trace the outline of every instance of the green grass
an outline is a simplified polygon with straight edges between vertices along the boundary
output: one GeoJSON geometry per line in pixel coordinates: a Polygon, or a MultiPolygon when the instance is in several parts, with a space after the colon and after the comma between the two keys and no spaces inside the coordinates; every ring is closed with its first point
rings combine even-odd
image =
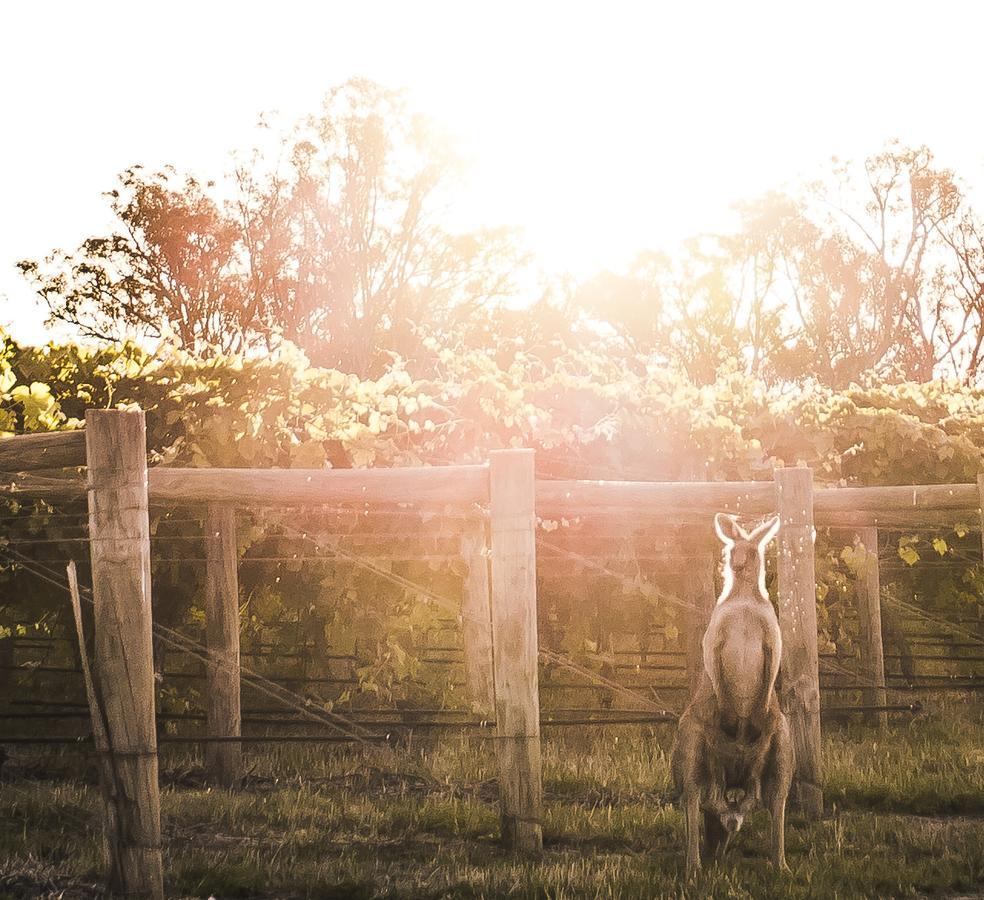
{"type": "MultiPolygon", "coordinates": [[[[236,793],[195,788],[190,756],[167,749],[162,800],[168,894],[177,897],[495,897],[684,897],[759,898],[952,896],[980,892],[984,884],[984,727],[979,714],[949,710],[944,720],[921,720],[881,736],[860,727],[828,728],[824,743],[827,819],[810,823],[792,813],[787,826],[787,854],[792,874],[778,877],[767,863],[767,816],[757,813],[738,837],[728,858],[688,885],[682,877],[682,816],[663,802],[672,729],[621,729],[550,737],[544,745],[545,851],[542,861],[515,860],[498,845],[493,744],[448,736],[416,753],[436,779],[436,784],[372,766],[357,751],[291,746],[248,756],[253,774],[245,789],[236,793]]],[[[9,779],[0,786],[0,897],[90,897],[99,878],[98,789],[88,781],[48,777],[9,779]]],[[[44,761],[49,771],[59,758],[44,761]]]]}

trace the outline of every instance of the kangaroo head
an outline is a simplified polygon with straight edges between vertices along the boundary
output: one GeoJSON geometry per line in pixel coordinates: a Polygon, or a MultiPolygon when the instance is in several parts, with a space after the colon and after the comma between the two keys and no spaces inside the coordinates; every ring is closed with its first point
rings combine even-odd
{"type": "Polygon", "coordinates": [[[741,830],[744,817],[741,807],[746,797],[746,791],[742,789],[728,789],[725,793],[725,802],[728,808],[718,817],[729,834],[734,834],[741,830]]]}
{"type": "Polygon", "coordinates": [[[736,584],[740,586],[755,584],[762,599],[768,599],[765,581],[765,548],[778,532],[780,523],[779,516],[771,516],[748,532],[740,523],[736,516],[719,513],[714,518],[715,531],[724,545],[724,588],[718,602],[730,596],[736,584]]]}

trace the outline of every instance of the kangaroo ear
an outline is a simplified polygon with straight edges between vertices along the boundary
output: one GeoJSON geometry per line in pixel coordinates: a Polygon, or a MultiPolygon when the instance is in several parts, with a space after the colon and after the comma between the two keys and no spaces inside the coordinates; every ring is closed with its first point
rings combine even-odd
{"type": "Polygon", "coordinates": [[[714,525],[715,531],[720,540],[727,545],[733,545],[742,537],[742,533],[735,516],[722,513],[717,513],[714,518],[714,525]]]}
{"type": "Polygon", "coordinates": [[[777,534],[780,526],[780,520],[779,516],[772,516],[756,528],[749,537],[761,547],[765,547],[777,534]]]}

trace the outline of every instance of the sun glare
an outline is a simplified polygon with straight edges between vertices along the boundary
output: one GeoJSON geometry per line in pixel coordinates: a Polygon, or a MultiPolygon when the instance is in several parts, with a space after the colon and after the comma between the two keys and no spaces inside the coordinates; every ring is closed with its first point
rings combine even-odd
{"type": "MultiPolygon", "coordinates": [[[[411,104],[453,134],[470,165],[449,209],[452,225],[514,225],[542,270],[581,277],[626,264],[642,249],[670,249],[683,238],[728,227],[730,205],[814,172],[833,154],[862,158],[893,135],[911,143],[931,142],[938,159],[972,182],[984,180],[972,122],[957,91],[938,90],[943,71],[974,55],[966,9],[954,31],[943,13],[913,30],[907,4],[834,4],[823,18],[805,5],[759,4],[754,15],[732,4],[505,4],[495,6],[385,3],[351,10],[288,2],[260,28],[248,4],[234,17],[222,5],[177,4],[166,18],[146,8],[105,3],[96,29],[90,13],[66,4],[52,33],[27,6],[9,11],[9,34],[46,34],[47,53],[59,66],[39,65],[30,41],[10,42],[0,63],[8,85],[30,71],[30,84],[3,99],[15,135],[52,134],[46,142],[4,141],[0,155],[8,180],[0,240],[14,258],[35,258],[112,224],[101,196],[120,170],[139,161],[150,167],[167,163],[213,178],[229,168],[228,153],[252,146],[258,114],[275,109],[288,121],[317,109],[325,90],[357,75],[407,90],[411,104]],[[120,78],[118,51],[138,35],[146,59],[166,58],[169,48],[184,47],[180,65],[149,65],[136,77],[120,78]],[[905,61],[945,45],[948,64],[932,67],[932,77],[908,78],[905,61]],[[884,83],[906,84],[906,90],[878,90],[878,104],[870,103],[872,89],[884,83]],[[92,109],[94,96],[105,97],[105,115],[92,109]],[[41,196],[34,187],[43,174],[48,186],[41,196]]],[[[10,266],[0,271],[0,292],[20,307],[17,321],[38,321],[31,293],[10,266]]]]}
{"type": "Polygon", "coordinates": [[[869,87],[901,66],[869,52],[867,26],[877,23],[885,39],[901,48],[914,38],[902,19],[885,21],[876,7],[851,8],[855,28],[845,31],[837,15],[818,21],[808,6],[776,6],[750,30],[745,13],[731,5],[711,3],[686,8],[662,4],[606,6],[605,15],[555,4],[520,7],[507,4],[499,16],[466,5],[437,25],[433,38],[442,53],[420,53],[398,77],[419,103],[458,136],[472,165],[454,214],[467,224],[506,223],[518,226],[545,267],[585,276],[605,267],[622,265],[641,249],[670,245],[696,233],[728,227],[731,206],[812,172],[834,153],[863,156],[892,136],[919,143],[932,131],[939,155],[961,162],[963,171],[981,169],[980,155],[968,158],[968,144],[955,138],[961,126],[927,82],[914,83],[905,94],[882,95],[876,109],[864,99],[869,87]],[[482,36],[478,45],[464,36],[482,36]]]}

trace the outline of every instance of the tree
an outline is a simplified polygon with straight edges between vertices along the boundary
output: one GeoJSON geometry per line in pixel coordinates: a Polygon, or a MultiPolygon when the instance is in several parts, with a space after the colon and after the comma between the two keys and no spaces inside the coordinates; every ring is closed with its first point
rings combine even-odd
{"type": "Polygon", "coordinates": [[[811,196],[802,203],[797,224],[785,230],[779,251],[794,293],[797,332],[790,343],[793,350],[816,359],[823,377],[831,384],[843,387],[868,372],[917,380],[931,379],[939,365],[966,336],[966,327],[953,317],[958,308],[947,274],[961,263],[949,242],[966,202],[952,172],[935,166],[928,147],[910,148],[893,145],[864,161],[864,179],[854,178],[850,165],[836,164],[833,179],[815,186],[811,196]]]}
{"type": "Polygon", "coordinates": [[[951,252],[955,265],[941,274],[941,288],[950,292],[960,310],[960,319],[954,329],[957,340],[951,341],[951,346],[943,357],[950,362],[955,373],[963,373],[968,382],[975,380],[980,373],[984,340],[984,223],[980,222],[971,210],[964,210],[955,228],[946,232],[942,237],[951,252]]]}
{"type": "Polygon", "coordinates": [[[624,275],[605,274],[584,285],[575,297],[579,308],[608,322],[628,348],[659,355],[700,383],[709,383],[723,366],[773,381],[796,382],[810,377],[840,389],[870,374],[881,378],[926,380],[943,373],[974,379],[984,356],[984,229],[952,172],[935,164],[929,149],[892,146],[857,165],[836,162],[831,175],[796,194],[775,193],[739,205],[740,226],[731,234],[701,236],[687,242],[675,257],[647,253],[624,275]]]}
{"type": "Polygon", "coordinates": [[[980,351],[982,259],[974,254],[977,221],[952,171],[936,166],[928,147],[906,148],[893,143],[885,150],[866,159],[862,167],[835,161],[831,177],[817,182],[799,197],[773,195],[742,207],[742,229],[725,241],[734,264],[745,271],[750,267],[766,276],[755,280],[760,292],[754,299],[773,315],[783,336],[768,358],[770,375],[789,382],[809,375],[840,389],[870,374],[884,379],[928,380],[945,372],[971,378],[976,372],[980,351]]]}
{"type": "Polygon", "coordinates": [[[322,111],[297,124],[272,154],[257,151],[234,172],[232,198],[221,199],[223,186],[178,176],[173,169],[151,174],[136,165],[122,174],[118,188],[107,195],[123,228],[112,236],[88,238],[74,253],[55,252],[43,263],[24,261],[18,265],[47,303],[51,319],[69,323],[88,336],[111,341],[132,334],[155,337],[170,329],[184,347],[196,353],[269,345],[284,337],[295,342],[317,363],[368,374],[391,352],[408,355],[417,349],[416,324],[425,321],[448,324],[509,291],[509,273],[516,257],[507,231],[452,234],[439,221],[456,163],[424,118],[410,113],[399,94],[359,79],[328,93],[322,111]]]}
{"type": "Polygon", "coordinates": [[[179,181],[172,169],[148,175],[139,165],[122,172],[118,187],[106,194],[123,230],[106,237],[88,237],[73,254],[56,250],[42,265],[25,259],[18,266],[48,305],[49,320],[69,323],[87,337],[114,342],[128,336],[161,336],[165,329],[172,330],[182,345],[192,350],[206,346],[226,350],[242,349],[256,320],[256,311],[244,303],[236,225],[193,177],[179,181]]]}
{"type": "Polygon", "coordinates": [[[724,237],[689,239],[675,256],[650,251],[639,255],[625,274],[604,272],[577,288],[572,299],[574,310],[611,326],[625,352],[656,357],[673,370],[683,372],[696,384],[712,384],[722,367],[739,368],[759,375],[763,362],[776,347],[779,333],[775,315],[764,308],[764,291],[743,289],[738,273],[742,265],[759,266],[757,251],[743,246],[740,263],[734,249],[724,237]]]}

